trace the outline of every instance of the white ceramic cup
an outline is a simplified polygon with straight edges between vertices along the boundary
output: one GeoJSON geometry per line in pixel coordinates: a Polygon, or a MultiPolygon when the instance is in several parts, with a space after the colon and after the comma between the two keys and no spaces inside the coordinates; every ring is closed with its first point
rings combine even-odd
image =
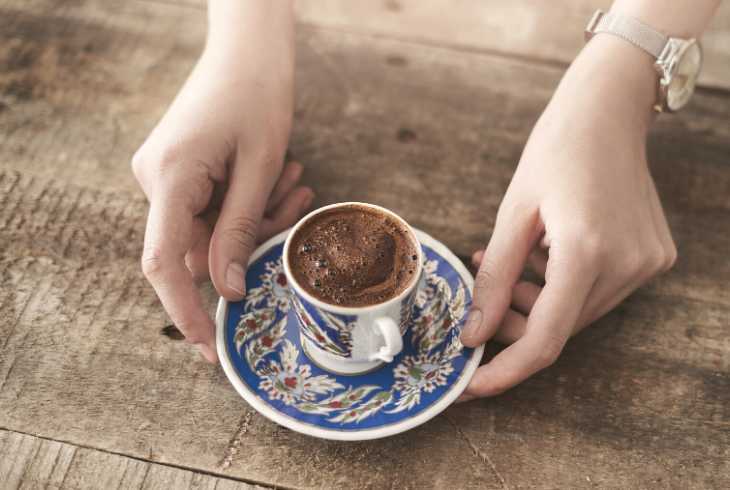
{"type": "Polygon", "coordinates": [[[359,374],[373,369],[385,362],[390,362],[402,350],[403,344],[402,338],[407,328],[417,288],[422,274],[423,254],[420,244],[412,228],[400,217],[388,209],[371,204],[356,202],[345,202],[322,207],[306,215],[291,230],[283,247],[283,262],[293,308],[298,318],[304,351],[314,363],[329,371],[344,374],[359,374]],[[297,281],[291,271],[289,249],[293,238],[304,223],[321,213],[341,207],[353,206],[371,209],[388,217],[401,225],[406,230],[417,252],[416,269],[407,287],[397,295],[381,303],[366,306],[350,307],[327,303],[311,295],[297,281]]]}

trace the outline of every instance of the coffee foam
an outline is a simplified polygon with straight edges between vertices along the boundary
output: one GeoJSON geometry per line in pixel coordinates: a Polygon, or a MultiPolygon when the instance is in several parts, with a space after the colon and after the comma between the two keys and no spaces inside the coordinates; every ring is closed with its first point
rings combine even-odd
{"type": "Polygon", "coordinates": [[[288,260],[295,279],[309,294],[327,303],[343,306],[365,306],[384,302],[400,294],[412,281],[418,267],[418,254],[408,230],[399,222],[377,210],[359,205],[351,205],[331,209],[316,215],[302,224],[291,241],[288,260]]]}

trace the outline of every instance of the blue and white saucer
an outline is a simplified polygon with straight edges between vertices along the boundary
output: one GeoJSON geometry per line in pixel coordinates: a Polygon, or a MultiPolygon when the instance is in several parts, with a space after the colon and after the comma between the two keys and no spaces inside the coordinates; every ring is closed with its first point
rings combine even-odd
{"type": "Polygon", "coordinates": [[[457,257],[445,246],[425,233],[415,230],[425,252],[424,281],[416,297],[412,321],[404,338],[404,350],[390,363],[362,375],[343,375],[325,371],[310,360],[302,348],[296,316],[291,308],[281,258],[286,231],[272,238],[259,247],[251,258],[246,277],[247,295],[243,301],[231,303],[220,299],[216,316],[218,354],[225,373],[240,395],[260,413],[276,423],[298,432],[317,437],[336,440],[368,440],[394,435],[422,424],[443,411],[463,392],[481,360],[484,347],[464,348],[458,339],[470,303],[473,278],[457,257]]]}

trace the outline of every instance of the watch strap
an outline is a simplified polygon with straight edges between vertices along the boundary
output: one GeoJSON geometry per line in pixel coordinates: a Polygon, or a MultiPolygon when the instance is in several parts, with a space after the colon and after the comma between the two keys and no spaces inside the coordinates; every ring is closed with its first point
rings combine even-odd
{"type": "Polygon", "coordinates": [[[668,41],[668,37],[636,19],[621,14],[597,10],[593,17],[586,28],[586,38],[589,39],[595,34],[600,33],[607,33],[615,35],[624,39],[649,53],[656,58],[659,58],[668,41]]]}

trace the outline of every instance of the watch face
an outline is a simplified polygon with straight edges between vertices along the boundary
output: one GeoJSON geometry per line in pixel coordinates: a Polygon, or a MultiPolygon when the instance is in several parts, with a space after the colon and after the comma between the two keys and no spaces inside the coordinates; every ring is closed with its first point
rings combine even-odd
{"type": "Polygon", "coordinates": [[[690,40],[678,51],[671,80],[667,89],[667,106],[671,111],[675,111],[686,105],[694,91],[698,74],[700,70],[702,58],[700,46],[695,40],[690,40]]]}

